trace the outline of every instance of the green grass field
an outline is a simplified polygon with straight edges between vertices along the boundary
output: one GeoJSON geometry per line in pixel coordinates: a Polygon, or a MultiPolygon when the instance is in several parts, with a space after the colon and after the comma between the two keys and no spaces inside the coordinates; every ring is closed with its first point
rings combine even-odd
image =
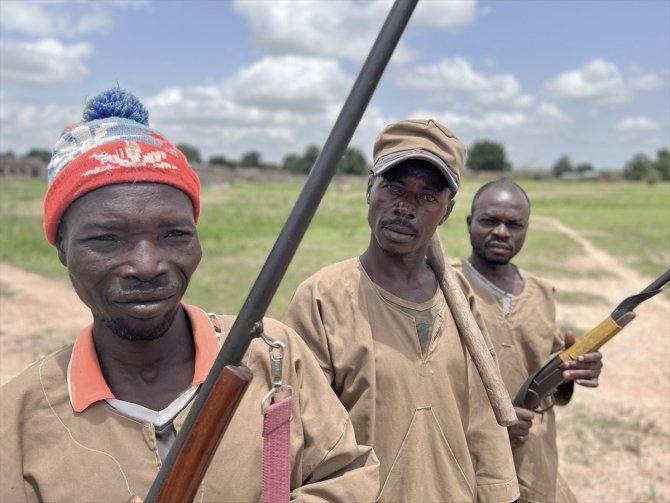
{"type": "MultiPolygon", "coordinates": [[[[237,313],[244,301],[276,239],[301,189],[301,185],[294,182],[243,182],[225,186],[207,186],[203,188],[203,209],[199,229],[204,255],[201,265],[193,279],[186,301],[220,313],[237,313]]],[[[531,198],[533,215],[551,217],[576,230],[595,245],[620,258],[627,266],[654,278],[670,266],[670,183],[649,184],[626,182],[547,182],[518,180],[531,198]]],[[[365,248],[369,239],[364,196],[365,179],[349,179],[345,182],[336,180],[331,184],[268,311],[269,316],[281,317],[297,284],[324,265],[360,254],[365,248]]],[[[0,261],[67,282],[66,272],[43,237],[41,204],[46,184],[40,181],[4,181],[0,186],[0,261]]],[[[564,235],[531,223],[531,229],[524,249],[515,262],[541,275],[560,276],[585,273],[570,269],[583,251],[580,245],[564,235]]],[[[469,255],[470,250],[465,221],[474,192],[483,182],[475,180],[465,180],[452,215],[439,231],[449,256],[458,257],[469,255]]],[[[595,276],[608,274],[605,270],[587,271],[595,276]]],[[[592,302],[600,302],[595,292],[592,302]]]]}

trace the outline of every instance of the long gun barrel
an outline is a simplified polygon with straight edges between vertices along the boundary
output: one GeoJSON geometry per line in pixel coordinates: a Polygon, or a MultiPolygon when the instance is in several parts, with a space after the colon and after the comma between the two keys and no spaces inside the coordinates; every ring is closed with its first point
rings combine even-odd
{"type": "Polygon", "coordinates": [[[515,406],[533,410],[537,410],[542,399],[552,393],[560,385],[566,382],[562,375],[562,364],[569,360],[576,360],[579,355],[596,351],[625,327],[637,315],[633,310],[642,302],[658,294],[670,280],[670,268],[653,282],[639,293],[623,300],[606,319],[578,340],[574,345],[562,352],[551,360],[543,367],[530,376],[521,387],[513,401],[515,406]]]}
{"type": "Polygon", "coordinates": [[[191,410],[145,500],[146,503],[163,502],[183,503],[192,501],[238,403],[251,377],[248,369],[240,365],[254,335],[254,325],[262,319],[328,187],[337,166],[357,127],[390,58],[419,0],[396,0],[359,74],[294,206],[242,308],[206,380],[202,385],[191,410]],[[219,388],[230,388],[219,382],[235,375],[231,393],[219,393],[219,388]],[[222,423],[215,430],[211,428],[211,421],[222,423]]]}

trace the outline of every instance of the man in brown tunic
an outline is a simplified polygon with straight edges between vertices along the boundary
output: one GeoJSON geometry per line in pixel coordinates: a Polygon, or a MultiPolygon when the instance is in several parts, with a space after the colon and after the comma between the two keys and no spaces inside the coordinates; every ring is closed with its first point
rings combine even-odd
{"type": "MultiPolygon", "coordinates": [[[[308,343],[335,391],[351,416],[358,442],[373,446],[380,460],[382,488],[378,500],[385,502],[459,503],[464,502],[513,502],[519,494],[505,428],[498,426],[483,389],[434,272],[425,257],[431,237],[451,213],[465,158],[465,148],[449,129],[428,119],[393,123],[382,132],[375,143],[375,163],[367,186],[368,214],[371,236],[367,250],[359,257],[326,267],[298,286],[285,319],[308,343]]],[[[468,301],[474,299],[465,279],[460,276],[460,286],[468,301]]],[[[475,309],[474,317],[483,325],[475,309]]]]}
{"type": "MultiPolygon", "coordinates": [[[[574,343],[574,336],[570,331],[563,337],[556,323],[554,290],[550,283],[516,267],[510,260],[522,249],[528,227],[530,212],[530,203],[523,189],[506,178],[485,184],[475,195],[467,222],[473,252],[468,259],[453,264],[455,268],[461,269],[475,292],[479,308],[495,346],[502,376],[510,395],[514,396],[530,374],[540,368],[559,352],[574,343]]],[[[520,502],[539,503],[572,502],[577,500],[558,473],[555,415],[551,408],[538,417],[531,411],[516,407],[518,423],[509,428],[509,439],[516,447],[513,452],[521,494],[520,502]]],[[[574,382],[587,387],[596,387],[602,363],[600,352],[582,355],[578,361],[565,363],[564,377],[571,381],[559,387],[553,398],[555,403],[565,406],[572,396],[574,382]]],[[[551,407],[551,400],[545,400],[542,407],[551,407]]]]}
{"type": "MultiPolygon", "coordinates": [[[[202,254],[196,227],[200,206],[200,184],[184,155],[161,135],[147,126],[147,112],[134,96],[115,88],[93,99],[87,107],[83,122],[67,127],[56,145],[49,168],[50,186],[44,204],[46,239],[55,246],[80,298],[92,310],[93,324],[83,329],[74,345],[45,357],[0,389],[3,412],[0,421],[0,502],[125,502],[133,495],[146,496],[233,322],[232,316],[216,317],[181,301],[202,254]]],[[[266,335],[285,344],[283,381],[293,387],[290,426],[290,501],[331,502],[373,502],[378,490],[378,462],[370,447],[358,445],[348,414],[330,388],[311,352],[292,330],[275,320],[264,320],[266,335]]],[[[195,501],[225,503],[261,501],[263,422],[259,403],[272,384],[268,347],[256,338],[243,361],[255,374],[198,490],[195,501]]]]}

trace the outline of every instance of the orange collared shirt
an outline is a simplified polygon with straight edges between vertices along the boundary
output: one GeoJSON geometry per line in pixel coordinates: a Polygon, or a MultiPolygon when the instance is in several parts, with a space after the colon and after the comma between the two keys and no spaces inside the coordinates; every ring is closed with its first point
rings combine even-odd
{"type": "MultiPolygon", "coordinates": [[[[107,384],[102,373],[96,352],[92,334],[92,324],[82,330],[75,342],[68,368],[68,384],[70,401],[75,412],[81,412],[97,401],[116,398],[107,384]]],[[[204,382],[219,352],[220,344],[215,332],[211,321],[205,312],[194,306],[182,304],[191,324],[195,348],[195,368],[192,386],[198,385],[204,382]]]]}

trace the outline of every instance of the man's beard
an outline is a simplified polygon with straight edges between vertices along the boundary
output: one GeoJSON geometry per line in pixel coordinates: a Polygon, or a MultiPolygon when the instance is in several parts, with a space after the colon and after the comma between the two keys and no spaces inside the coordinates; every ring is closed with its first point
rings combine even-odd
{"type": "Polygon", "coordinates": [[[159,338],[165,334],[172,324],[177,313],[177,309],[171,311],[163,318],[159,324],[154,326],[149,329],[142,329],[131,327],[123,320],[119,318],[113,318],[110,320],[103,320],[103,322],[114,334],[123,339],[129,341],[151,341],[159,338]]]}

